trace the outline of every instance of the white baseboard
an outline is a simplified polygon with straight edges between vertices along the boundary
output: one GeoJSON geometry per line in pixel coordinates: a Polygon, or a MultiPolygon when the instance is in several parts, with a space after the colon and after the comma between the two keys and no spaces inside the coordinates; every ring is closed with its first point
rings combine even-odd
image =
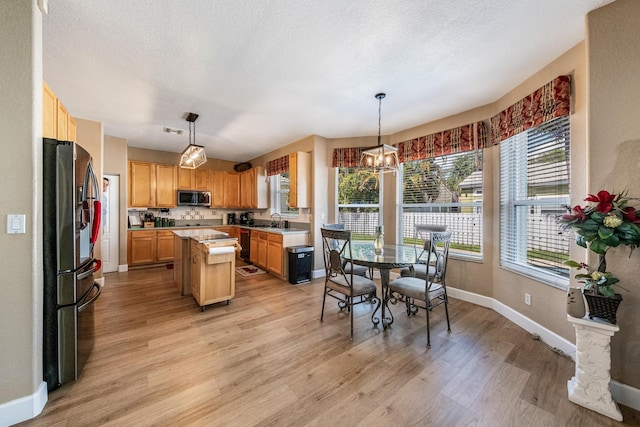
{"type": "Polygon", "coordinates": [[[23,397],[4,403],[0,405],[0,426],[10,426],[36,417],[41,413],[48,399],[47,387],[46,382],[42,382],[32,395],[23,397]]]}
{"type": "Polygon", "coordinates": [[[100,287],[104,287],[105,281],[105,277],[95,278],[95,282],[99,284],[100,287]]]}
{"type": "Polygon", "coordinates": [[[117,271],[120,272],[127,272],[128,270],[128,264],[123,264],[125,265],[119,265],[117,271]]]}
{"type": "Polygon", "coordinates": [[[312,279],[323,277],[325,277],[326,273],[325,269],[320,269],[318,270],[312,270],[312,279]]]}
{"type": "MultiPolygon", "coordinates": [[[[492,298],[461,290],[447,286],[447,292],[451,297],[492,309],[530,333],[534,333],[539,335],[541,340],[553,348],[560,350],[565,354],[575,361],[576,351],[576,345],[500,302],[492,298]]],[[[610,388],[613,399],[617,402],[621,404],[636,410],[640,410],[640,389],[632,387],[614,380],[610,380],[610,388]]]]}

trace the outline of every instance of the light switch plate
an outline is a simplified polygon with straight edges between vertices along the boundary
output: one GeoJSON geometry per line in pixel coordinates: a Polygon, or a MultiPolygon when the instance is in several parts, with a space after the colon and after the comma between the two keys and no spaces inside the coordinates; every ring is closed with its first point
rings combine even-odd
{"type": "Polygon", "coordinates": [[[26,215],[22,214],[8,214],[7,217],[7,234],[26,234],[26,215]]]}

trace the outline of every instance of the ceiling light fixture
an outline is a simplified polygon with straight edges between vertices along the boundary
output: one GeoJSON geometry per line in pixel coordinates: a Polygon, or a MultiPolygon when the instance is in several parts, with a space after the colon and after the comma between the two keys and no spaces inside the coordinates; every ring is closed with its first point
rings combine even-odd
{"type": "Polygon", "coordinates": [[[189,123],[189,144],[186,149],[182,153],[179,166],[185,168],[194,169],[206,163],[207,159],[204,147],[195,144],[195,122],[200,115],[193,113],[188,113],[186,119],[189,123]]]}
{"type": "Polygon", "coordinates": [[[377,138],[378,145],[367,149],[362,152],[359,166],[362,168],[370,169],[376,172],[394,172],[399,169],[398,149],[386,144],[381,144],[381,105],[382,99],[387,95],[384,93],[378,93],[374,97],[379,100],[379,105],[378,140],[377,138]]]}

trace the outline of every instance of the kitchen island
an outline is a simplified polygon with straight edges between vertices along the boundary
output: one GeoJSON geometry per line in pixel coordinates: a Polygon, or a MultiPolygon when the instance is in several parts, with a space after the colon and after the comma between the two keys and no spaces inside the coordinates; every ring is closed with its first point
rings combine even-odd
{"type": "MultiPolygon", "coordinates": [[[[175,229],[171,231],[174,236],[174,255],[173,259],[174,269],[174,279],[180,295],[191,295],[191,246],[190,239],[194,239],[198,242],[207,240],[222,239],[228,239],[227,233],[210,228],[196,228],[186,229],[175,229]]],[[[236,243],[238,239],[233,239],[236,243]]]]}

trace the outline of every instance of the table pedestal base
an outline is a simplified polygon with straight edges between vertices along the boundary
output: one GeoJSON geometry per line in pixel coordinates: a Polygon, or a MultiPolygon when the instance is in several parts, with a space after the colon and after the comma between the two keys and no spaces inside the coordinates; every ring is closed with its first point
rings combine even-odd
{"type": "Polygon", "coordinates": [[[576,330],[576,361],[575,376],[567,383],[569,400],[575,403],[602,414],[618,421],[622,421],[623,417],[616,403],[612,399],[609,387],[610,377],[610,338],[619,330],[618,326],[594,320],[573,318],[567,315],[568,320],[573,324],[576,330]]]}

